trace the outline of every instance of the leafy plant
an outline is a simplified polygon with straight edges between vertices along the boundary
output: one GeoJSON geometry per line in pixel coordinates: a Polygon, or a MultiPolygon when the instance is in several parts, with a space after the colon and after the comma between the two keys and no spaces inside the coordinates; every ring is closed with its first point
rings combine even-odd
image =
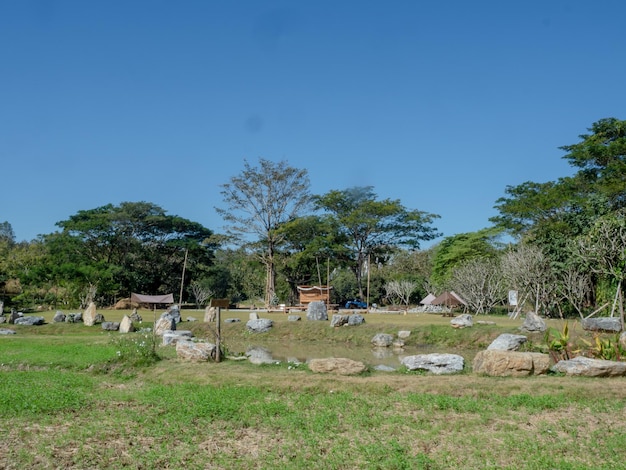
{"type": "Polygon", "coordinates": [[[161,359],[156,350],[157,338],[152,332],[141,332],[130,336],[121,336],[113,337],[112,342],[116,347],[116,356],[113,362],[122,363],[134,367],[144,367],[152,365],[161,359]]]}
{"type": "Polygon", "coordinates": [[[592,342],[583,339],[582,341],[589,347],[588,351],[594,358],[615,361],[621,361],[622,357],[626,356],[626,350],[619,342],[619,336],[613,341],[609,338],[603,338],[596,334],[592,342]]]}
{"type": "Polygon", "coordinates": [[[545,339],[550,355],[554,362],[570,359],[574,357],[578,351],[573,350],[573,345],[570,340],[570,332],[568,322],[565,322],[562,330],[560,331],[555,328],[549,328],[546,332],[545,339]]]}

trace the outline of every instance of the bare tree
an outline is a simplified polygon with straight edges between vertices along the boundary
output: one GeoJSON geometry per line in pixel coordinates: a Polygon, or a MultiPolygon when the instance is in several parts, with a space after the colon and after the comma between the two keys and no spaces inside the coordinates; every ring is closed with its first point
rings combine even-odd
{"type": "Polygon", "coordinates": [[[207,301],[214,293],[208,286],[204,285],[200,282],[195,280],[190,283],[190,288],[193,296],[194,296],[197,309],[207,301]]]}
{"type": "Polygon", "coordinates": [[[80,295],[81,308],[87,307],[90,303],[94,301],[97,291],[97,285],[91,283],[86,287],[85,287],[81,296],[80,295]]]}
{"type": "Polygon", "coordinates": [[[471,309],[478,314],[490,312],[495,305],[502,301],[505,295],[505,288],[499,261],[491,258],[476,258],[463,263],[454,269],[449,284],[452,290],[459,293],[468,304],[471,309]]]}
{"type": "Polygon", "coordinates": [[[417,286],[415,282],[407,280],[402,280],[398,281],[390,281],[385,284],[386,295],[392,299],[397,298],[402,303],[408,306],[410,299],[411,294],[416,290],[417,286]]]}
{"type": "Polygon", "coordinates": [[[615,300],[610,316],[614,316],[615,304],[619,299],[620,313],[623,317],[623,299],[622,292],[623,282],[626,277],[626,219],[622,212],[615,215],[610,215],[599,218],[587,235],[578,239],[576,253],[591,272],[613,278],[618,284],[615,300]]]}
{"type": "Polygon", "coordinates": [[[263,247],[257,252],[266,269],[265,301],[268,306],[275,297],[275,280],[276,276],[275,259],[276,249],[284,239],[278,229],[283,224],[301,214],[310,202],[308,170],[293,168],[284,161],[276,163],[260,158],[258,167],[254,167],[244,160],[244,169],[240,175],[232,177],[229,183],[223,185],[221,193],[227,208],[216,208],[217,211],[229,225],[228,232],[243,246],[263,247]],[[258,236],[257,242],[245,239],[246,234],[258,236]]]}
{"type": "Polygon", "coordinates": [[[555,301],[556,280],[554,272],[550,265],[549,261],[545,256],[540,248],[531,245],[521,244],[514,249],[506,252],[501,259],[502,272],[510,287],[515,288],[519,293],[518,312],[528,300],[533,300],[536,314],[542,311],[547,312],[549,308],[555,301]]]}
{"type": "Polygon", "coordinates": [[[591,277],[588,272],[584,272],[574,267],[570,267],[559,272],[557,276],[559,281],[557,285],[557,292],[575,308],[581,318],[583,318],[583,308],[588,295],[592,288],[592,282],[591,277]]]}

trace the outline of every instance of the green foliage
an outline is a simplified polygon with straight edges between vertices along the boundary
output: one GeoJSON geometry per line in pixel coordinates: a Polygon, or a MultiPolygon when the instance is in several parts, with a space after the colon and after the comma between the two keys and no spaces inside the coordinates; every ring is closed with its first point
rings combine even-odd
{"type": "Polygon", "coordinates": [[[544,338],[547,345],[549,353],[551,356],[554,362],[571,359],[579,352],[572,349],[574,347],[571,341],[568,322],[565,322],[562,330],[558,330],[555,328],[547,328],[544,338]]]}
{"type": "Polygon", "coordinates": [[[626,356],[626,349],[621,344],[619,340],[619,335],[617,335],[612,339],[595,334],[592,342],[582,339],[582,340],[587,347],[587,351],[592,357],[605,360],[620,361],[626,356]]]}
{"type": "Polygon", "coordinates": [[[111,362],[131,367],[149,367],[162,359],[157,352],[157,337],[151,332],[138,332],[136,333],[129,333],[125,335],[115,335],[111,336],[111,343],[116,350],[115,355],[111,362]]]}
{"type": "Polygon", "coordinates": [[[432,240],[439,235],[431,223],[440,216],[416,210],[408,210],[397,200],[385,199],[379,201],[371,186],[349,188],[341,191],[335,190],[314,198],[317,208],[327,213],[331,224],[335,225],[344,244],[345,252],[349,254],[349,264],[356,277],[360,296],[363,297],[363,284],[364,268],[369,256],[372,263],[384,263],[398,247],[419,248],[421,241],[432,240]]]}
{"type": "Polygon", "coordinates": [[[442,286],[450,277],[455,267],[470,260],[480,258],[491,258],[496,256],[499,251],[499,247],[497,243],[497,237],[501,234],[502,230],[498,228],[486,228],[475,232],[463,233],[444,238],[434,249],[433,263],[431,281],[437,285],[442,286]]]}
{"type": "Polygon", "coordinates": [[[307,209],[310,201],[308,173],[306,169],[299,169],[289,166],[286,161],[274,162],[260,158],[259,165],[255,167],[244,161],[244,170],[238,175],[231,178],[229,183],[223,184],[221,193],[226,207],[215,209],[228,224],[228,233],[234,242],[255,252],[266,268],[266,277],[264,298],[267,305],[275,294],[276,282],[276,253],[285,238],[279,229],[282,225],[294,219],[307,209]],[[256,236],[256,240],[249,240],[248,235],[256,236]]]}

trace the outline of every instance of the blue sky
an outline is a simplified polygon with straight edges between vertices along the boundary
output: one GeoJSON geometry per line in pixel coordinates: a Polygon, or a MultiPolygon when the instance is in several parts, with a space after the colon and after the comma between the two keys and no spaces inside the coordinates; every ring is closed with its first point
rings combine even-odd
{"type": "Polygon", "coordinates": [[[125,1],[9,0],[0,2],[0,221],[9,221],[19,241],[58,230],[54,224],[80,211],[125,201],[147,201],[220,233],[224,224],[213,208],[222,205],[220,186],[243,169],[243,161],[282,160],[309,171],[313,194],[371,184],[380,198],[399,199],[407,207],[441,215],[434,225],[446,236],[487,228],[495,202],[509,185],[553,180],[573,173],[558,147],[575,143],[593,122],[606,117],[626,118],[626,27],[626,1],[609,1],[339,1],[125,1]]]}

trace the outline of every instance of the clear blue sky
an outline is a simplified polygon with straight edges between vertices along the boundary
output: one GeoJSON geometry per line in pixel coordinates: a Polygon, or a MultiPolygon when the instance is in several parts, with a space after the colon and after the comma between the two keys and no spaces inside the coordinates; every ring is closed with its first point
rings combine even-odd
{"type": "Polygon", "coordinates": [[[313,193],[370,184],[381,198],[399,199],[407,207],[441,215],[435,226],[446,236],[487,228],[495,203],[507,185],[554,180],[573,173],[558,147],[575,143],[593,122],[606,117],[626,118],[626,2],[622,1],[347,1],[209,1],[0,0],[0,221],[10,222],[20,242],[57,230],[56,223],[80,211],[127,201],[147,201],[220,233],[224,224],[213,208],[222,205],[219,186],[242,170],[244,158],[254,164],[261,157],[308,169],[313,193]]]}

